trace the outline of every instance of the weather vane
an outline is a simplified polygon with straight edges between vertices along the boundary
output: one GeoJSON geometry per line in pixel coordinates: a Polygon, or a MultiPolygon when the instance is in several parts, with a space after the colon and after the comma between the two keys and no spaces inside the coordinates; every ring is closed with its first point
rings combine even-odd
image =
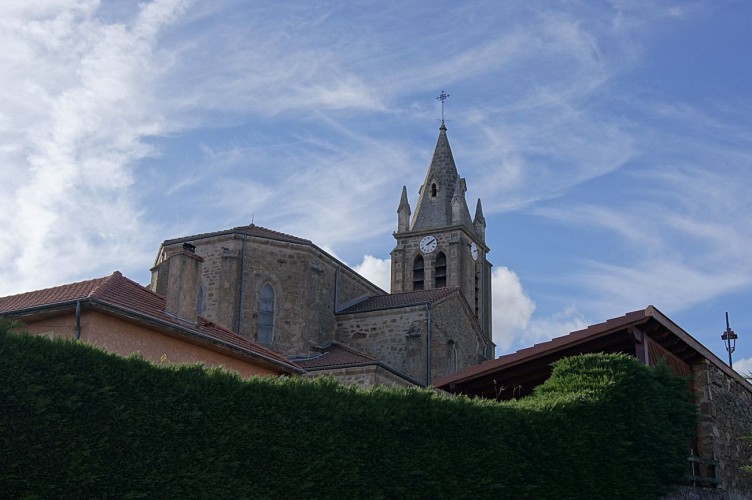
{"type": "Polygon", "coordinates": [[[448,97],[450,97],[449,93],[448,95],[443,89],[440,94],[435,98],[441,102],[441,106],[442,112],[441,121],[443,127],[444,124],[444,103],[448,97]]]}

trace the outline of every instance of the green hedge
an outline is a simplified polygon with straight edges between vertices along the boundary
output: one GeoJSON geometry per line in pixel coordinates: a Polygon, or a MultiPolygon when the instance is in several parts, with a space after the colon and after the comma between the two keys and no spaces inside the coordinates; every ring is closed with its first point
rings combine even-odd
{"type": "Polygon", "coordinates": [[[685,382],[670,375],[666,369],[649,370],[624,355],[588,355],[559,361],[549,382],[520,402],[502,403],[443,396],[424,390],[346,388],[329,379],[255,379],[244,381],[226,372],[195,367],[160,368],[138,358],[124,359],[82,344],[9,334],[0,336],[0,493],[3,497],[260,498],[653,498],[681,480],[694,416],[685,382]]]}

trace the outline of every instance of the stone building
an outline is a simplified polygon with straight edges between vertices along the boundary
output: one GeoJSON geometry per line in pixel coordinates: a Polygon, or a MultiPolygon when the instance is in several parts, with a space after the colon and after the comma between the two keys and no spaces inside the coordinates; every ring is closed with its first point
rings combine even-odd
{"type": "Polygon", "coordinates": [[[648,307],[530,347],[434,380],[434,385],[451,393],[502,400],[523,397],[547,380],[552,370],[551,363],[564,357],[585,353],[604,352],[625,353],[634,356],[643,364],[654,367],[659,360],[664,360],[672,371],[690,379],[698,416],[694,439],[687,449],[687,484],[666,499],[752,499],[752,473],[742,472],[742,467],[752,463],[752,411],[752,385],[679,326],[653,306],[648,307]]]}
{"type": "Polygon", "coordinates": [[[344,380],[377,380],[366,376],[367,370],[383,370],[381,382],[429,385],[432,379],[494,357],[494,346],[491,339],[491,264],[486,260],[485,223],[479,199],[475,215],[471,220],[465,197],[466,181],[459,177],[444,127],[443,123],[412,220],[405,186],[398,209],[397,244],[392,253],[391,294],[381,289],[308,240],[252,225],[166,240],[159,249],[152,272],[151,289],[164,296],[172,285],[195,291],[200,313],[210,320],[286,356],[304,367],[315,367],[314,373],[330,373],[344,380]],[[187,250],[201,258],[200,269],[190,275],[174,269],[172,256],[187,250]],[[363,361],[350,363],[346,377],[339,361],[327,365],[327,359],[335,359],[332,346],[363,361]],[[177,273],[185,275],[187,283],[169,278],[177,273]]]}

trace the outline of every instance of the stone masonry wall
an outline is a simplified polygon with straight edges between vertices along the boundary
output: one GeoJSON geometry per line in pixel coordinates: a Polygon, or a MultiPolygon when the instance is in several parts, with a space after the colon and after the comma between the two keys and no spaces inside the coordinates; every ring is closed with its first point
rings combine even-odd
{"type": "Polygon", "coordinates": [[[323,371],[311,372],[304,376],[311,378],[322,376],[331,376],[336,379],[342,384],[347,386],[355,384],[361,387],[392,386],[415,387],[415,385],[399,377],[385,369],[377,365],[371,365],[360,367],[351,367],[335,369],[323,371]]]}
{"type": "Polygon", "coordinates": [[[456,295],[433,305],[431,312],[432,324],[431,328],[432,338],[432,372],[433,378],[444,376],[461,369],[478,364],[483,359],[484,347],[483,338],[475,320],[462,302],[462,298],[456,295]]]}
{"type": "Polygon", "coordinates": [[[471,239],[464,227],[455,227],[449,230],[437,230],[396,234],[397,244],[391,253],[391,292],[396,293],[412,291],[414,278],[413,267],[416,256],[421,255],[424,260],[424,289],[434,289],[436,281],[435,270],[436,258],[440,252],[445,254],[447,261],[447,276],[446,287],[459,287],[474,313],[477,300],[479,319],[484,322],[490,333],[490,306],[491,302],[490,275],[491,270],[485,259],[485,253],[482,247],[479,248],[477,261],[473,259],[470,250],[471,239]],[[428,234],[435,236],[437,240],[437,248],[429,254],[423,254],[419,249],[420,240],[428,234]]]}
{"type": "Polygon", "coordinates": [[[404,308],[340,315],[336,316],[336,326],[335,339],[353,348],[367,353],[399,371],[419,381],[425,381],[426,361],[426,310],[424,305],[404,308]]]}
{"type": "Polygon", "coordinates": [[[752,436],[752,389],[748,383],[732,378],[711,362],[706,362],[693,366],[694,376],[695,398],[699,411],[697,431],[698,451],[702,458],[714,458],[719,461],[721,488],[727,491],[731,498],[752,498],[752,474],[739,470],[742,466],[752,464],[752,442],[745,436],[752,436]]]}
{"type": "MultiPolygon", "coordinates": [[[[337,316],[336,340],[365,352],[415,379],[425,383],[426,375],[427,310],[424,305],[411,307],[351,314],[337,316]]],[[[478,363],[483,353],[482,337],[476,324],[459,295],[455,295],[431,306],[431,355],[432,379],[478,363]]]]}
{"type": "MultiPolygon", "coordinates": [[[[265,345],[285,355],[301,355],[309,353],[311,342],[320,343],[331,339],[334,334],[335,282],[339,305],[363,295],[378,295],[384,293],[380,289],[314,246],[310,245],[249,236],[244,239],[243,235],[231,233],[193,240],[197,254],[204,259],[202,271],[203,300],[201,314],[206,318],[254,340],[258,340],[259,294],[265,284],[270,284],[275,293],[273,340],[265,345]]],[[[180,243],[164,250],[168,254],[183,248],[180,243]]]]}

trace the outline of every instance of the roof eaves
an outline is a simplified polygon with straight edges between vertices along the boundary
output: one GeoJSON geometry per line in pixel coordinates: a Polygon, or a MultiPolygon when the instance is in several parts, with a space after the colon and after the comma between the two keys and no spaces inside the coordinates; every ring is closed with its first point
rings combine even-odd
{"type": "Polygon", "coordinates": [[[605,322],[589,326],[584,329],[575,331],[565,335],[499,357],[440,378],[436,382],[437,387],[465,382],[471,379],[486,375],[503,367],[508,368],[545,356],[565,347],[571,347],[608,334],[615,330],[620,330],[646,322],[650,319],[647,315],[647,310],[639,310],[628,313],[622,317],[610,319],[605,322]]]}
{"type": "Polygon", "coordinates": [[[691,335],[665,315],[653,305],[649,305],[645,311],[646,316],[653,318],[679,338],[707,360],[712,363],[726,374],[741,383],[748,391],[752,392],[752,384],[739,373],[730,367],[691,335]]]}
{"type": "Polygon", "coordinates": [[[97,299],[92,299],[88,302],[93,306],[105,311],[168,330],[221,348],[227,351],[233,352],[244,357],[249,357],[275,367],[284,369],[293,373],[303,373],[306,371],[293,363],[265,355],[265,354],[229,344],[219,339],[206,334],[196,329],[169,322],[134,310],[97,299]]]}
{"type": "Polygon", "coordinates": [[[81,298],[73,299],[54,303],[37,305],[35,306],[21,308],[12,310],[0,311],[0,316],[13,317],[22,317],[29,316],[44,312],[48,312],[63,311],[71,307],[75,308],[76,304],[79,303],[83,304],[91,301],[91,299],[87,297],[83,297],[81,298]]]}

